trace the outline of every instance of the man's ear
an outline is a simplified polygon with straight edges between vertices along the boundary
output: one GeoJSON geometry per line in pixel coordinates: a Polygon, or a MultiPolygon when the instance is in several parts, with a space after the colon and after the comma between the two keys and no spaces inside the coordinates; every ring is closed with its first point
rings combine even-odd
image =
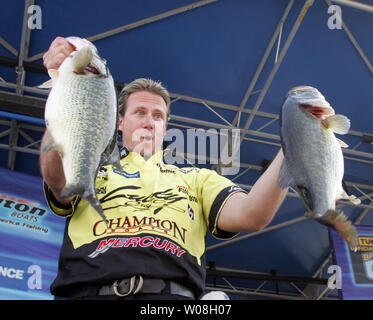
{"type": "Polygon", "coordinates": [[[119,112],[118,117],[118,126],[117,130],[119,135],[122,135],[122,130],[124,118],[119,112]]]}

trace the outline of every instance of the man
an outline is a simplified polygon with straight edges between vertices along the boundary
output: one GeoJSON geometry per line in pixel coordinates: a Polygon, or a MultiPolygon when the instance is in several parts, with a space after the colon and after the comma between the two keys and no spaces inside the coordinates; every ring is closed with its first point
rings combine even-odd
{"type": "MultiPolygon", "coordinates": [[[[119,129],[122,133],[121,165],[124,171],[120,172],[112,166],[101,167],[96,180],[96,189],[109,223],[109,229],[87,202],[78,198],[59,199],[59,194],[65,184],[62,162],[56,150],[40,154],[40,160],[47,202],[55,213],[68,218],[67,232],[61,249],[58,275],[51,287],[51,292],[57,296],[72,298],[107,299],[119,298],[134,299],[197,299],[202,292],[205,278],[205,235],[207,228],[218,238],[227,239],[239,232],[259,231],[270,222],[286,195],[287,190],[280,190],[277,184],[279,172],[283,159],[283,152],[279,152],[268,168],[257,181],[249,193],[236,186],[229,180],[212,170],[191,168],[181,168],[163,163],[162,143],[166,133],[170,102],[169,93],[160,83],[147,79],[137,79],[123,89],[119,97],[120,114],[119,129]]],[[[47,69],[56,69],[75,48],[62,37],[54,40],[44,58],[44,64],[47,69]]],[[[42,142],[42,149],[45,140],[46,132],[42,142]]]]}

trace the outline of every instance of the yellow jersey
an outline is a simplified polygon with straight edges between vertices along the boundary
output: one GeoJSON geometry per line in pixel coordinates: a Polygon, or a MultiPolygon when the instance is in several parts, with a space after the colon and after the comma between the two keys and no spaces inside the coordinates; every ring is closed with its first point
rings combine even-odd
{"type": "Polygon", "coordinates": [[[121,152],[121,163],[123,172],[110,165],[102,167],[98,171],[95,184],[96,192],[108,221],[108,226],[91,206],[84,199],[76,198],[70,206],[63,206],[56,201],[48,187],[44,184],[45,193],[48,204],[54,213],[68,218],[66,234],[61,248],[58,274],[51,287],[51,292],[58,296],[67,296],[70,289],[89,284],[110,284],[116,280],[138,274],[147,277],[178,281],[188,286],[198,296],[202,293],[205,279],[205,236],[208,228],[216,238],[226,239],[232,237],[236,234],[217,229],[217,220],[224,204],[234,192],[246,192],[228,179],[219,175],[213,170],[191,167],[183,168],[163,163],[163,151],[155,154],[146,161],[142,156],[123,148],[121,152]]]}

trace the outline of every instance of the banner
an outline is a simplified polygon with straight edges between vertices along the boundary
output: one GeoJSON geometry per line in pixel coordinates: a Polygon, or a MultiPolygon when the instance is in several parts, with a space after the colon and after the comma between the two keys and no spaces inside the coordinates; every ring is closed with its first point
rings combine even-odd
{"type": "Polygon", "coordinates": [[[334,252],[334,259],[336,264],[341,270],[341,283],[339,292],[341,296],[341,299],[350,300],[373,300],[373,226],[355,226],[359,234],[358,237],[358,247],[356,253],[350,250],[344,240],[340,237],[336,231],[330,229],[330,237],[334,252]]]}
{"type": "Polygon", "coordinates": [[[58,217],[51,212],[45,202],[41,178],[36,177],[5,169],[0,168],[0,299],[24,300],[47,299],[54,299],[49,290],[50,285],[56,276],[57,272],[59,251],[61,246],[65,227],[65,219],[58,217]]]}

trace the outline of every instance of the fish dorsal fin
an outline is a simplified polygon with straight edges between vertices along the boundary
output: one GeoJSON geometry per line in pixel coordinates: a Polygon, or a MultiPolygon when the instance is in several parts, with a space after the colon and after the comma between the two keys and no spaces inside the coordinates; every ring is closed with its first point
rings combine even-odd
{"type": "Polygon", "coordinates": [[[342,148],[348,148],[348,145],[343,141],[337,138],[336,139],[337,141],[342,148]]]}
{"type": "Polygon", "coordinates": [[[350,128],[350,121],[346,116],[337,114],[338,115],[332,115],[321,121],[322,125],[326,128],[328,128],[338,134],[347,134],[350,128]]]}
{"type": "Polygon", "coordinates": [[[55,69],[50,69],[49,68],[48,73],[51,79],[45,82],[39,86],[37,87],[40,88],[49,88],[53,87],[54,82],[56,81],[59,75],[59,71],[55,69]]]}

